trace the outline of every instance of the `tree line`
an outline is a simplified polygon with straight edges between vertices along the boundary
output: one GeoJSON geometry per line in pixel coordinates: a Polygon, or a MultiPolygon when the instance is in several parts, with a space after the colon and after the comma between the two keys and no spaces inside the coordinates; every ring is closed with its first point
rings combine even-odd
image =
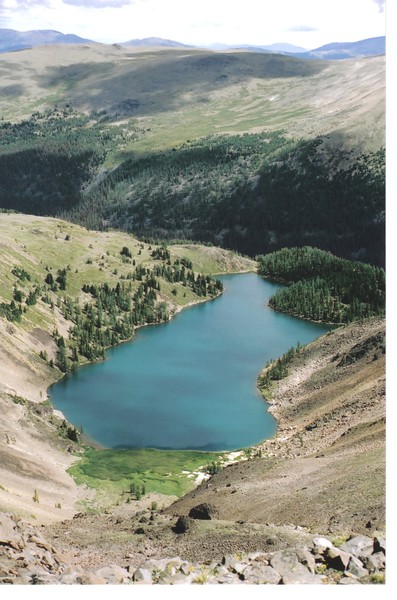
{"type": "Polygon", "coordinates": [[[150,237],[157,242],[175,239],[188,239],[222,246],[252,257],[287,247],[312,245],[347,258],[385,266],[385,149],[357,156],[333,147],[331,160],[324,150],[328,139],[289,140],[282,131],[237,135],[215,135],[193,140],[168,150],[142,153],[124,150],[127,142],[134,137],[134,125],[132,121],[122,126],[103,122],[98,115],[83,115],[67,107],[33,115],[30,119],[14,124],[6,122],[0,123],[0,208],[42,215],[59,216],[93,229],[117,228],[131,232],[140,237],[150,237]],[[112,170],[105,167],[108,160],[117,165],[112,170]]]}

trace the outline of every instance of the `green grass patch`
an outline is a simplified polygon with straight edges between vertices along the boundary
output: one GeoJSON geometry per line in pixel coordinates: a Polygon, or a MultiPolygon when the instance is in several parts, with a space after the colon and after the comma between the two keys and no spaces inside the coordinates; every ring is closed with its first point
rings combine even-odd
{"type": "Polygon", "coordinates": [[[194,488],[195,477],[194,472],[214,461],[218,461],[223,455],[215,453],[181,450],[132,449],[128,450],[95,450],[87,447],[83,458],[69,469],[69,473],[73,476],[78,484],[84,484],[101,492],[125,494],[127,500],[131,483],[141,487],[144,486],[146,494],[153,492],[180,497],[194,488]]]}

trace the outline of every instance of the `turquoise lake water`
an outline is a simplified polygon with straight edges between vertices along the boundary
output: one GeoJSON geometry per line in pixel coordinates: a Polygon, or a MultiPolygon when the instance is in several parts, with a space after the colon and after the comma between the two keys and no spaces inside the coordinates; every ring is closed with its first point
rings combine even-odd
{"type": "Polygon", "coordinates": [[[296,343],[306,344],[327,331],[327,327],[277,313],[266,307],[268,299],[279,286],[264,280],[255,274],[220,276],[225,286],[224,294],[215,300],[185,309],[168,323],[139,329],[132,340],[108,351],[105,361],[86,366],[64,378],[50,389],[50,397],[55,407],[63,412],[66,418],[77,427],[82,426],[86,435],[94,441],[107,448],[134,448],[189,449],[215,451],[230,450],[250,446],[272,436],[276,429],[276,423],[256,387],[257,377],[268,360],[279,357],[296,343]]]}

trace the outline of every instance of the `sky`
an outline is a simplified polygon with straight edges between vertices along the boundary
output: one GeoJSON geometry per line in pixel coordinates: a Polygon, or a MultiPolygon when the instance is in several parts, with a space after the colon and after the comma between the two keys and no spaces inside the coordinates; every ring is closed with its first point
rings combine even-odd
{"type": "Polygon", "coordinates": [[[277,43],[288,43],[310,50],[332,42],[356,41],[385,34],[385,0],[0,0],[0,27],[24,31],[36,29],[53,29],[65,34],[72,33],[88,39],[104,43],[124,42],[134,38],[160,37],[198,46],[212,43],[266,45],[277,43]]]}

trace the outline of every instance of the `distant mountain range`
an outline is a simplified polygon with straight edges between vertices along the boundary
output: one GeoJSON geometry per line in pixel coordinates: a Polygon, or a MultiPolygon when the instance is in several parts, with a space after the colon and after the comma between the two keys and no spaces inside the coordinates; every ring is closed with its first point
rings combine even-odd
{"type": "Polygon", "coordinates": [[[20,50],[40,45],[63,44],[75,44],[91,42],[93,41],[71,34],[63,34],[57,31],[51,30],[36,30],[21,32],[10,29],[0,29],[0,52],[6,52],[20,50]]]}
{"type": "Polygon", "coordinates": [[[356,42],[334,43],[328,44],[308,52],[294,54],[294,56],[307,59],[338,60],[350,58],[361,58],[369,56],[381,55],[385,53],[385,36],[370,38],[356,42]]]}
{"type": "Polygon", "coordinates": [[[152,47],[167,47],[184,48],[182,47],[188,48],[193,46],[186,45],[176,41],[155,37],[147,37],[149,38],[137,39],[133,39],[126,42],[120,44],[124,46],[143,47],[151,46],[152,47]]]}
{"type": "MultiPolygon", "coordinates": [[[[239,45],[212,44],[207,47],[213,50],[242,50],[259,53],[278,53],[306,59],[327,60],[337,60],[385,54],[385,36],[352,42],[340,43],[333,43],[308,51],[303,48],[284,43],[280,43],[269,45],[249,45],[245,44],[239,45]]],[[[71,34],[65,34],[52,30],[36,30],[21,32],[10,29],[0,29],[0,52],[15,51],[41,45],[95,43],[94,41],[71,34]]],[[[172,40],[154,37],[139,39],[133,39],[119,44],[123,46],[142,47],[192,48],[194,47],[172,40]]]]}
{"type": "Polygon", "coordinates": [[[306,49],[286,43],[277,43],[270,45],[251,45],[245,44],[237,45],[215,44],[211,44],[208,48],[215,50],[234,50],[243,49],[249,51],[263,53],[279,53],[286,54],[305,53],[308,51],[306,49]]]}

